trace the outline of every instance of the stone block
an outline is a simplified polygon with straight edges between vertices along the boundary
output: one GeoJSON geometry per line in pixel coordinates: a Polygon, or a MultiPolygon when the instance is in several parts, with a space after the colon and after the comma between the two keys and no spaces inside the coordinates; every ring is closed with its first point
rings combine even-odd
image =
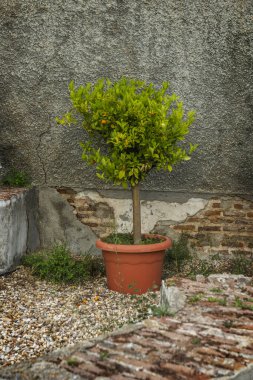
{"type": "Polygon", "coordinates": [[[12,192],[0,191],[0,274],[3,274],[9,271],[18,263],[23,255],[28,251],[36,249],[39,245],[39,239],[37,227],[36,212],[34,208],[36,201],[36,194],[34,189],[27,190],[25,189],[21,189],[12,192]]]}
{"type": "Polygon", "coordinates": [[[169,286],[168,288],[163,280],[160,292],[161,296],[160,301],[160,306],[168,311],[168,312],[175,313],[184,308],[186,300],[186,296],[179,288],[175,286],[169,286]]]}
{"type": "MultiPolygon", "coordinates": [[[[97,237],[90,227],[80,222],[74,214],[72,208],[66,200],[54,189],[44,186],[38,189],[39,195],[39,232],[42,247],[49,248],[56,244],[64,244],[69,248],[72,253],[78,254],[82,254],[89,251],[91,253],[100,254],[100,251],[95,246],[95,244],[97,237]]],[[[79,204],[82,204],[81,199],[79,204]]]]}

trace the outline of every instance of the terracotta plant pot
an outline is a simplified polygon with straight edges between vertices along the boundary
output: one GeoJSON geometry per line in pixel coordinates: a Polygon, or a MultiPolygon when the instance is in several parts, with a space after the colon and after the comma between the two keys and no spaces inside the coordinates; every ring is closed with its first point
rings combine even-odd
{"type": "Polygon", "coordinates": [[[126,294],[142,294],[150,290],[160,290],[162,272],[165,250],[171,247],[172,243],[171,239],[167,237],[159,235],[144,235],[148,238],[152,238],[156,237],[163,241],[158,243],[142,245],[131,245],[111,244],[98,240],[96,246],[102,250],[104,260],[106,269],[107,281],[108,288],[111,290],[126,294]]]}

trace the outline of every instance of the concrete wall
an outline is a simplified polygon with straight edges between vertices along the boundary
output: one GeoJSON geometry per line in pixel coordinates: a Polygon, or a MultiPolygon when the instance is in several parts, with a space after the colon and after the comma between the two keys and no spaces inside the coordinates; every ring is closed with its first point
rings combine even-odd
{"type": "Polygon", "coordinates": [[[0,274],[5,273],[12,269],[20,260],[21,257],[27,252],[33,251],[40,246],[40,241],[37,226],[37,217],[38,211],[37,198],[35,189],[26,190],[24,189],[7,189],[3,190],[0,190],[0,274]]]}
{"type": "Polygon", "coordinates": [[[51,189],[47,187],[24,189],[0,188],[0,275],[9,271],[19,263],[22,256],[27,253],[43,248],[50,248],[57,244],[64,244],[72,253],[80,255],[88,252],[94,254],[99,254],[100,252],[95,246],[97,237],[90,227],[83,224],[79,221],[73,213],[73,209],[66,200],[65,201],[55,189],[51,189]]]}
{"type": "Polygon", "coordinates": [[[253,87],[253,73],[252,69],[253,55],[253,0],[197,0],[181,1],[89,0],[21,0],[0,0],[0,62],[0,161],[5,172],[12,165],[27,170],[32,177],[35,184],[46,184],[56,186],[79,187],[80,190],[106,187],[95,176],[92,168],[87,168],[80,158],[81,152],[78,144],[83,138],[82,130],[78,128],[62,128],[57,126],[54,117],[63,113],[68,107],[67,85],[72,78],[78,83],[93,81],[102,76],[116,79],[123,75],[142,78],[159,84],[164,80],[171,81],[171,89],[179,94],[189,108],[198,109],[198,120],[191,136],[194,141],[200,144],[200,148],[192,160],[180,166],[171,174],[153,173],[142,187],[147,190],[194,192],[248,194],[252,191],[253,179],[252,131],[253,87]]]}

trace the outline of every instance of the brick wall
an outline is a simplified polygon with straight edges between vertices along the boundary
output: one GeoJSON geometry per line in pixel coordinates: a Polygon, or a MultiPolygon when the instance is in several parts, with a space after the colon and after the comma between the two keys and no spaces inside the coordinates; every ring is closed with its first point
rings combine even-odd
{"type": "MultiPolygon", "coordinates": [[[[253,202],[239,197],[217,197],[209,200],[204,208],[192,216],[187,217],[182,223],[170,222],[170,214],[167,220],[158,221],[152,232],[158,232],[166,234],[174,239],[182,233],[188,237],[190,247],[197,253],[201,255],[206,255],[219,253],[223,254],[240,253],[253,253],[253,202]]],[[[115,220],[114,209],[105,201],[96,201],[87,196],[75,192],[74,190],[65,188],[57,190],[73,207],[73,211],[79,220],[86,225],[90,226],[97,236],[101,238],[106,236],[115,230],[115,220]]]]}
{"type": "Polygon", "coordinates": [[[220,198],[212,198],[208,203],[204,210],[202,210],[193,216],[189,217],[182,223],[175,225],[169,225],[170,228],[179,233],[183,233],[188,236],[190,245],[200,254],[214,254],[218,253],[227,254],[238,252],[243,253],[253,253],[253,202],[236,197],[224,197],[220,198]]]}
{"type": "Polygon", "coordinates": [[[81,196],[76,192],[69,188],[59,188],[58,191],[70,204],[73,208],[73,211],[77,218],[84,224],[90,227],[93,231],[98,237],[102,238],[108,235],[114,231],[115,221],[114,214],[114,210],[105,202],[96,202],[87,196],[81,196]]]}

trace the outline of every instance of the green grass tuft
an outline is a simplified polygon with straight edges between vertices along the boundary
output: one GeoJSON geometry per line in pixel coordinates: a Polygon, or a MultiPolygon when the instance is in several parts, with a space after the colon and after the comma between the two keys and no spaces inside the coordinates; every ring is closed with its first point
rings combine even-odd
{"type": "MultiPolygon", "coordinates": [[[[223,273],[227,273],[239,275],[239,274],[251,277],[253,276],[253,254],[251,254],[236,252],[228,257],[225,257],[219,254],[214,255],[204,259],[199,257],[190,251],[188,247],[188,239],[186,235],[181,235],[178,241],[174,243],[172,248],[166,252],[164,270],[164,277],[177,276],[195,279],[197,275],[203,275],[207,277],[211,274],[223,273]]],[[[219,293],[219,289],[212,291],[219,293]]]]}
{"type": "Polygon", "coordinates": [[[22,263],[23,265],[31,268],[34,275],[38,276],[41,279],[57,283],[75,284],[84,282],[90,278],[103,274],[104,274],[104,266],[101,257],[92,255],[88,253],[82,256],[74,257],[72,256],[65,246],[57,245],[48,251],[43,251],[37,252],[24,256],[22,263]]]}

